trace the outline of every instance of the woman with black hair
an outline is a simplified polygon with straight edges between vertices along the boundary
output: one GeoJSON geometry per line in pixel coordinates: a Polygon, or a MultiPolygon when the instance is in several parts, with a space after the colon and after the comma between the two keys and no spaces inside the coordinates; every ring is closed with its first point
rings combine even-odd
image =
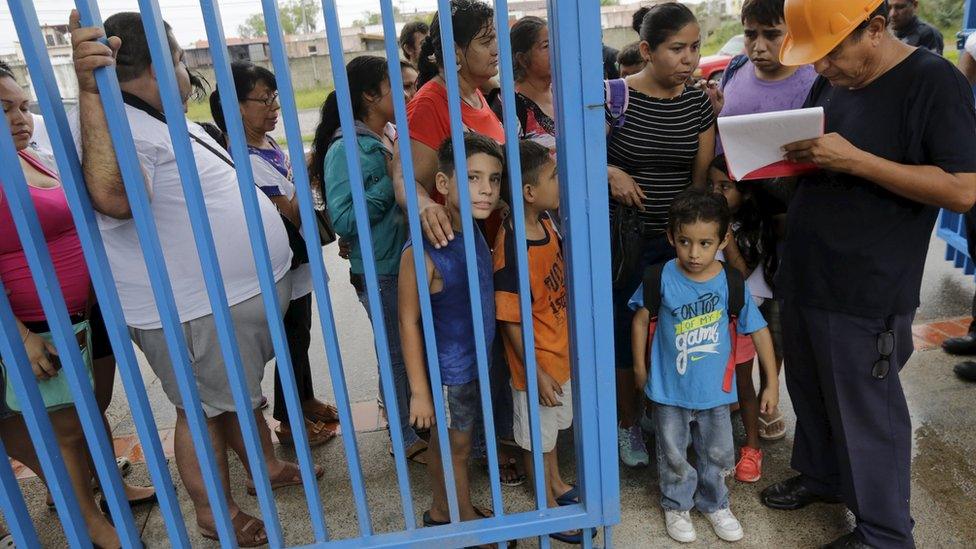
{"type": "Polygon", "coordinates": [[[674,258],[675,253],[665,234],[669,208],[674,198],[691,185],[704,187],[709,165],[714,155],[714,114],[706,92],[686,85],[700,58],[700,28],[694,14],[686,7],[674,1],[649,7],[641,20],[640,51],[647,64],[641,72],[626,78],[630,102],[624,118],[615,118],[608,108],[606,116],[608,127],[607,156],[610,167],[611,217],[615,222],[631,218],[626,230],[615,231],[614,239],[640,243],[633,252],[626,246],[628,253],[615,253],[614,294],[618,411],[618,441],[621,460],[628,466],[647,465],[650,461],[640,428],[637,424],[639,399],[634,385],[630,342],[632,312],[626,304],[639,284],[645,267],[674,258]]]}
{"type": "MultiPolygon", "coordinates": [[[[273,202],[282,216],[297,227],[301,226],[294,178],[289,158],[270,135],[276,126],[280,109],[275,75],[269,70],[249,62],[234,62],[231,67],[255,183],[273,202]]],[[[329,426],[339,420],[336,407],[315,398],[308,352],[311,340],[312,302],[312,287],[310,267],[306,262],[292,269],[293,286],[290,303],[283,318],[289,349],[310,446],[320,445],[335,437],[335,431],[329,426]]],[[[275,371],[273,417],[280,423],[275,433],[280,443],[293,446],[294,442],[279,372],[275,371]]],[[[227,129],[220,102],[219,89],[210,96],[210,104],[215,123],[225,134],[227,129]]]]}
{"type": "MultiPolygon", "coordinates": [[[[549,34],[546,21],[536,16],[528,16],[518,20],[512,27],[510,32],[515,85],[515,98],[516,114],[519,125],[519,139],[534,139],[551,149],[555,148],[555,128],[549,43],[549,34]]],[[[497,99],[492,106],[498,117],[502,119],[502,104],[497,99]]]]}
{"type": "MultiPolygon", "coordinates": [[[[430,33],[423,43],[419,64],[419,91],[407,107],[407,112],[416,185],[405,185],[410,190],[415,186],[418,197],[422,223],[428,239],[438,247],[446,246],[454,236],[449,215],[442,204],[443,198],[434,187],[434,177],[437,167],[437,150],[451,134],[447,89],[444,71],[439,16],[435,15],[430,26],[430,33]]],[[[499,143],[504,143],[505,135],[501,122],[490,107],[480,88],[498,74],[498,48],[493,9],[487,4],[478,0],[452,0],[452,24],[457,55],[457,71],[462,101],[461,107],[462,121],[467,130],[487,136],[499,143]]],[[[401,194],[397,199],[405,209],[405,200],[401,194]]]]}
{"type": "MultiPolygon", "coordinates": [[[[393,159],[391,127],[394,116],[387,60],[376,56],[361,56],[353,59],[346,66],[363,181],[351,181],[349,173],[336,93],[332,92],[322,107],[321,120],[316,130],[309,167],[311,179],[324,182],[327,207],[336,233],[349,242],[350,279],[361,302],[371,317],[360,239],[352,199],[352,187],[362,185],[365,193],[384,325],[386,330],[397,403],[396,416],[401,428],[403,445],[407,459],[421,464],[426,463],[426,442],[420,438],[409,422],[409,386],[400,343],[398,317],[398,282],[400,255],[407,238],[407,225],[395,201],[391,165],[393,159]]],[[[386,351],[376,348],[377,356],[386,351]]]]}

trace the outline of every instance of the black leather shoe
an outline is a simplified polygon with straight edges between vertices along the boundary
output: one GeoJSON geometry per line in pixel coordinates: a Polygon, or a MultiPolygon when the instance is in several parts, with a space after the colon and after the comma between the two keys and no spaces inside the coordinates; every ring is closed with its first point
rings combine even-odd
{"type": "Polygon", "coordinates": [[[948,354],[966,356],[976,355],[976,333],[970,333],[964,336],[946,339],[942,345],[943,350],[948,354]]]}
{"type": "Polygon", "coordinates": [[[970,382],[976,382],[976,362],[970,361],[964,361],[954,366],[953,370],[960,379],[970,382]]]}
{"type": "Polygon", "coordinates": [[[831,504],[842,503],[842,498],[838,496],[825,496],[810,491],[803,483],[802,474],[769,486],[761,492],[761,501],[763,505],[776,510],[797,510],[814,503],[827,503],[831,504]]]}
{"type": "Polygon", "coordinates": [[[821,549],[871,549],[871,546],[862,541],[854,532],[852,532],[839,538],[828,544],[821,546],[821,549]]]}

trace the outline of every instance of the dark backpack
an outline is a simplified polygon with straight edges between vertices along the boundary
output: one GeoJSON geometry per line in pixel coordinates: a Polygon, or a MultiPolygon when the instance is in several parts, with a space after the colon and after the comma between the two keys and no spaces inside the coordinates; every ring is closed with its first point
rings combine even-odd
{"type": "MultiPolygon", "coordinates": [[[[729,318],[729,333],[731,345],[731,349],[723,381],[723,391],[729,394],[733,389],[732,382],[734,377],[736,365],[735,361],[737,328],[737,321],[739,313],[745,304],[745,283],[742,274],[734,268],[723,262],[723,268],[729,290],[726,311],[729,318]]],[[[648,331],[647,355],[644,362],[650,367],[650,352],[659,317],[662,300],[662,276],[663,268],[668,263],[660,263],[648,267],[645,271],[643,281],[643,290],[644,306],[650,313],[650,321],[648,331]]]]}
{"type": "Polygon", "coordinates": [[[720,88],[724,91],[728,83],[731,79],[733,75],[749,61],[749,56],[739,54],[732,59],[724,72],[721,82],[720,88]]]}

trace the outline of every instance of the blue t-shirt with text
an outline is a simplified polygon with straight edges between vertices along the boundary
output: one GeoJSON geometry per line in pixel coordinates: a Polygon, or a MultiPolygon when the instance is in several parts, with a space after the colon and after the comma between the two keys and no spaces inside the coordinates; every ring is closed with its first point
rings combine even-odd
{"type": "MultiPolygon", "coordinates": [[[[674,259],[663,267],[661,284],[662,300],[650,353],[650,370],[645,393],[650,400],[659,404],[699,410],[735,403],[737,399],[734,379],[730,393],[723,390],[723,383],[731,351],[728,305],[728,285],[724,270],[705,282],[694,282],[681,272],[674,259]]],[[[750,334],[764,328],[767,324],[752,299],[746,299],[738,316],[737,331],[741,334],[750,334]]],[[[630,300],[631,309],[643,308],[643,284],[630,300]]],[[[749,296],[748,289],[742,295],[749,296]]]]}

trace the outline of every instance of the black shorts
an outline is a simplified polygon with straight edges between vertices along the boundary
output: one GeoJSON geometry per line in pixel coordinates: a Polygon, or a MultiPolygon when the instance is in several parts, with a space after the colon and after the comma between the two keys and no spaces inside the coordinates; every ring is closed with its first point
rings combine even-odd
{"type": "MultiPolygon", "coordinates": [[[[91,355],[93,361],[113,355],[104,321],[99,307],[96,303],[91,309],[89,319],[91,334],[91,355]]],[[[43,333],[51,331],[46,321],[29,321],[23,323],[27,329],[35,333],[43,333]]],[[[70,321],[74,324],[81,322],[84,318],[84,314],[70,315],[70,321]]]]}

